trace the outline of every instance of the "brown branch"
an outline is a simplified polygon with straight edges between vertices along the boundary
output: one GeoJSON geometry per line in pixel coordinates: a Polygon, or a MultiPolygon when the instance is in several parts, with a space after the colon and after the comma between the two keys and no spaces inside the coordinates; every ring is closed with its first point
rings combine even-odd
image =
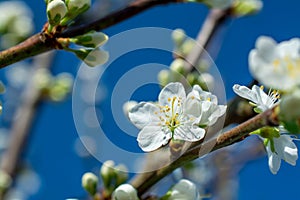
{"type": "MultiPolygon", "coordinates": [[[[21,102],[15,114],[15,116],[10,133],[10,141],[6,150],[2,156],[0,165],[0,169],[7,173],[13,180],[16,175],[20,158],[26,145],[27,140],[30,134],[30,130],[34,120],[34,118],[40,102],[41,93],[40,90],[32,78],[28,83],[21,98],[21,102]]],[[[36,69],[47,68],[51,67],[50,60],[51,60],[48,54],[46,55],[37,57],[34,61],[34,72],[36,72],[36,69]]],[[[4,190],[0,190],[0,199],[2,200],[4,198],[6,191],[10,188],[5,188],[4,190]]]]}
{"type": "Polygon", "coordinates": [[[262,113],[252,118],[230,130],[222,134],[218,137],[202,144],[194,148],[188,150],[176,160],[171,164],[155,171],[146,173],[140,174],[134,179],[131,184],[138,190],[139,195],[143,195],[147,190],[164,177],[172,171],[188,162],[196,159],[206,154],[222,148],[233,144],[244,139],[244,138],[249,136],[249,133],[262,127],[267,126],[278,126],[278,122],[274,118],[274,108],[262,113]]]}
{"type": "Polygon", "coordinates": [[[102,18],[91,23],[75,27],[66,30],[62,33],[57,32],[52,36],[48,35],[43,32],[32,36],[22,43],[16,46],[10,48],[1,52],[0,53],[0,68],[3,68],[9,65],[30,57],[46,52],[53,49],[58,49],[59,44],[57,43],[56,39],[60,37],[72,37],[84,34],[92,30],[100,31],[127,19],[150,8],[158,5],[162,5],[170,3],[183,2],[183,0],[137,0],[130,4],[125,8],[108,15],[102,18]]]}
{"type": "Polygon", "coordinates": [[[231,15],[229,10],[230,9],[226,10],[212,9],[205,20],[203,25],[197,36],[196,40],[196,44],[189,55],[188,55],[186,59],[189,62],[185,62],[185,68],[189,71],[193,71],[199,60],[203,54],[203,53],[209,45],[213,38],[221,27],[224,25],[231,15]]]}

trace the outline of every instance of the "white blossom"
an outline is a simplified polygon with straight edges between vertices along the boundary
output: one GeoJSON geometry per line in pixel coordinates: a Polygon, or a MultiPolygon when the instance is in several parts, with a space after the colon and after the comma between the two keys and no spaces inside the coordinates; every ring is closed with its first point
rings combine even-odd
{"type": "Polygon", "coordinates": [[[278,44],[271,38],[266,36],[262,36],[257,39],[256,44],[256,48],[252,50],[249,55],[249,61],[250,71],[255,79],[257,79],[259,82],[268,87],[283,90],[289,90],[296,86],[300,84],[300,78],[299,80],[300,72],[300,38],[294,38],[288,41],[285,41],[278,44]]]}
{"type": "Polygon", "coordinates": [[[296,145],[294,144],[293,139],[290,135],[280,135],[280,137],[278,138],[273,137],[273,143],[274,149],[272,149],[271,142],[269,141],[266,147],[266,149],[268,156],[269,160],[268,161],[269,167],[271,171],[273,174],[277,174],[281,164],[281,159],[294,166],[296,165],[296,161],[298,158],[298,150],[296,145]]]}
{"type": "Polygon", "coordinates": [[[259,87],[256,85],[252,86],[251,91],[248,87],[244,86],[241,86],[237,84],[236,83],[233,87],[234,92],[238,95],[244,98],[249,100],[253,103],[254,103],[257,108],[256,110],[260,112],[262,112],[273,107],[273,106],[276,102],[278,100],[279,96],[278,92],[276,91],[269,92],[269,94],[267,94],[263,91],[263,87],[259,87]]]}
{"type": "Polygon", "coordinates": [[[112,200],[139,200],[138,195],[137,197],[137,192],[135,188],[129,184],[123,184],[119,186],[115,189],[115,190],[112,195],[112,200]]]}
{"type": "Polygon", "coordinates": [[[168,195],[168,200],[200,200],[199,192],[198,191],[196,185],[192,182],[186,179],[181,179],[177,184],[172,187],[169,194],[168,195]]]}
{"type": "Polygon", "coordinates": [[[158,103],[142,102],[132,108],[129,113],[129,117],[131,121],[137,128],[141,129],[137,139],[140,147],[145,151],[152,151],[168,143],[170,139],[181,140],[193,142],[197,141],[203,138],[205,134],[205,127],[214,124],[220,116],[224,114],[226,107],[217,105],[217,100],[215,96],[208,92],[204,92],[199,86],[195,86],[192,92],[187,97],[183,85],[180,83],[170,83],[164,87],[160,93],[158,103]]]}
{"type": "Polygon", "coordinates": [[[160,147],[167,144],[171,138],[188,141],[197,141],[204,137],[205,130],[199,127],[195,124],[196,116],[190,115],[185,114],[183,106],[186,99],[186,94],[183,85],[180,83],[170,83],[164,87],[160,93],[159,96],[158,104],[146,102],[142,102],[137,105],[131,109],[129,113],[129,117],[131,121],[137,128],[141,129],[137,139],[140,147],[145,151],[151,151],[155,150],[160,147]]]}
{"type": "Polygon", "coordinates": [[[203,91],[200,86],[196,85],[195,84],[192,91],[188,94],[187,99],[185,103],[185,113],[196,116],[197,118],[196,122],[199,126],[203,127],[210,126],[216,123],[217,119],[223,115],[226,111],[226,106],[222,105],[218,105],[218,101],[216,96],[211,94],[210,92],[203,91]]]}

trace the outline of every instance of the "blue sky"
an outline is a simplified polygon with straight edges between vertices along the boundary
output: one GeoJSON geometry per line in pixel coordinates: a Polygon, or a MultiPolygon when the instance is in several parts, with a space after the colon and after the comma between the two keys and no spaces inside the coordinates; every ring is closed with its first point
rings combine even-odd
{"type": "MultiPolygon", "coordinates": [[[[72,112],[72,98],[70,97],[63,103],[58,104],[49,102],[43,103],[32,132],[28,148],[26,149],[25,154],[29,164],[41,177],[41,190],[29,200],[48,199],[64,199],[70,197],[84,197],[85,193],[81,187],[81,175],[87,171],[97,172],[101,164],[95,159],[90,157],[82,158],[78,157],[74,149],[74,144],[78,135],[74,124],[72,112]]],[[[273,1],[266,1],[263,9],[258,15],[231,20],[225,33],[223,44],[215,61],[224,81],[228,98],[234,96],[231,88],[234,83],[248,84],[252,79],[248,71],[248,53],[254,46],[256,38],[261,35],[268,35],[279,41],[285,40],[295,37],[299,37],[300,28],[296,20],[300,19],[300,3],[296,0],[283,1],[275,0],[273,1]]],[[[267,163],[267,157],[252,162],[241,171],[239,179],[239,199],[243,200],[258,199],[297,199],[298,180],[300,176],[299,166],[295,167],[283,163],[279,173],[275,176],[270,173],[267,163]]],[[[170,5],[151,9],[130,19],[103,31],[110,36],[135,28],[146,27],[161,27],[170,29],[183,28],[190,37],[195,37],[208,11],[204,5],[186,4],[184,5],[170,5]]],[[[119,65],[107,72],[102,80],[109,95],[117,79],[133,66],[152,62],[156,62],[168,65],[172,59],[168,54],[161,52],[151,52],[153,57],[143,56],[143,52],[132,55],[129,54],[113,65],[119,65]]],[[[74,56],[64,52],[59,52],[54,63],[53,73],[68,71],[75,75],[78,69],[79,62],[74,56]]],[[[110,103],[104,101],[99,106],[102,110],[104,128],[111,130],[116,135],[114,139],[116,143],[121,142],[126,149],[137,151],[137,145],[132,145],[133,139],[129,138],[128,145],[125,140],[118,138],[118,128],[110,127],[110,113],[106,113],[106,107],[110,103]]],[[[30,0],[25,2],[32,8],[35,15],[36,31],[40,30],[46,19],[44,10],[45,6],[43,1],[30,0]]],[[[156,87],[146,86],[132,96],[137,99],[155,99],[158,91],[156,87]],[[149,94],[149,90],[154,92],[149,94]]]]}

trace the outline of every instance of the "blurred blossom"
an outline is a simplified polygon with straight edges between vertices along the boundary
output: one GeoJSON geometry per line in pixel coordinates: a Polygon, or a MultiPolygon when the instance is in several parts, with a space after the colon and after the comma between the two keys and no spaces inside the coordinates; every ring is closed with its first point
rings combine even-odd
{"type": "Polygon", "coordinates": [[[289,90],[296,86],[300,84],[300,78],[299,80],[300,72],[300,38],[294,38],[288,41],[284,41],[278,44],[271,38],[266,36],[262,36],[257,39],[255,46],[255,49],[251,50],[249,57],[249,63],[250,71],[254,78],[267,87],[282,90],[289,90]]]}
{"type": "Polygon", "coordinates": [[[192,182],[186,179],[181,179],[180,181],[171,188],[165,196],[167,200],[200,200],[200,196],[197,188],[195,184],[192,182]]]}
{"type": "Polygon", "coordinates": [[[23,62],[20,62],[15,64],[10,67],[5,71],[8,82],[11,86],[15,88],[19,88],[23,87],[28,79],[31,75],[32,74],[30,69],[30,67],[27,63],[23,62]]]}
{"type": "Polygon", "coordinates": [[[91,128],[100,126],[101,122],[103,117],[101,112],[100,110],[96,111],[94,110],[97,108],[93,107],[88,107],[90,108],[86,108],[83,114],[83,118],[85,125],[91,128]]]}
{"type": "Polygon", "coordinates": [[[74,144],[74,149],[78,156],[83,157],[88,157],[95,153],[97,149],[97,145],[94,139],[90,137],[86,136],[82,136],[78,138],[77,138],[74,144]],[[88,146],[89,150],[86,149],[85,145],[88,146]]]}
{"type": "Polygon", "coordinates": [[[32,17],[32,13],[29,7],[22,1],[6,1],[0,3],[0,33],[2,34],[1,43],[1,48],[7,48],[14,45],[18,43],[31,34],[34,28],[33,25],[32,17]]]}

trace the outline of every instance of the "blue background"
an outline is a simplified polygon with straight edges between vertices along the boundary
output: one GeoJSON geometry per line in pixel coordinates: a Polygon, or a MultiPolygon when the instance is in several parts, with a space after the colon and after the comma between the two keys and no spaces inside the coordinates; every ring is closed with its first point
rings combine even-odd
{"type": "MultiPolygon", "coordinates": [[[[32,130],[31,138],[25,153],[26,160],[35,172],[39,173],[41,180],[41,187],[37,194],[31,197],[30,200],[51,199],[58,200],[73,197],[83,198],[86,194],[81,187],[81,177],[84,172],[91,170],[97,172],[101,164],[94,158],[79,158],[74,149],[74,142],[78,136],[74,124],[72,113],[72,99],[68,98],[65,102],[57,104],[48,102],[44,102],[32,130]]],[[[300,28],[298,21],[300,17],[300,2],[296,0],[283,1],[275,0],[273,1],[266,1],[263,9],[258,15],[232,20],[225,34],[223,44],[218,56],[215,61],[222,75],[226,88],[227,95],[230,99],[233,95],[231,88],[234,83],[247,84],[252,80],[248,70],[248,53],[254,46],[256,38],[261,35],[268,35],[280,41],[299,36],[300,28]]],[[[270,173],[267,163],[267,156],[247,164],[240,174],[239,181],[239,199],[245,200],[260,199],[297,199],[299,184],[300,172],[299,167],[293,167],[283,162],[278,174],[274,176],[270,173]]],[[[145,27],[163,27],[171,29],[180,28],[184,29],[191,38],[196,36],[208,11],[206,7],[200,4],[181,4],[153,8],[119,24],[104,30],[104,32],[110,36],[132,28],[145,27]]],[[[55,61],[53,70],[55,74],[64,71],[69,71],[75,75],[79,61],[74,56],[64,52],[59,52],[55,61]]],[[[46,21],[44,1],[29,0],[25,2],[33,9],[36,31],[40,30],[46,21]]],[[[135,62],[128,56],[128,66],[133,66],[133,63],[148,63],[143,57],[137,57],[135,62]]],[[[147,94],[147,86],[142,91],[146,99],[155,99],[158,90],[151,95],[147,94]]],[[[161,62],[167,64],[171,62],[171,57],[161,58],[161,62]]],[[[110,87],[111,81],[108,76],[105,83],[110,87]]],[[[123,70],[114,72],[121,75],[123,70]]],[[[121,66],[126,68],[126,62],[121,66]]]]}

